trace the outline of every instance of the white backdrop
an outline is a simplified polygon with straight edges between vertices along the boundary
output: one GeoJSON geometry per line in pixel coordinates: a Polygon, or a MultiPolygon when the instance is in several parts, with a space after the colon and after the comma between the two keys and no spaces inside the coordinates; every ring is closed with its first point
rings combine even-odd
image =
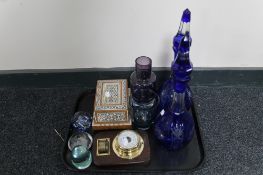
{"type": "Polygon", "coordinates": [[[218,0],[214,1],[210,0],[0,0],[0,70],[21,69],[48,69],[71,68],[102,67],[129,67],[134,65],[134,58],[145,54],[153,59],[153,67],[169,66],[173,57],[172,48],[172,39],[178,29],[181,16],[184,9],[188,7],[192,13],[191,33],[193,40],[191,51],[191,58],[195,67],[263,67],[263,0],[218,0]]]}

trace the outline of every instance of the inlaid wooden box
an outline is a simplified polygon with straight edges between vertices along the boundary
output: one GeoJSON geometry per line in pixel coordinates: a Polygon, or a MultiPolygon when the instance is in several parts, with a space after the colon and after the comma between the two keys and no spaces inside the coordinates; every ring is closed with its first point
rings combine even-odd
{"type": "Polygon", "coordinates": [[[94,109],[92,126],[93,130],[119,129],[127,129],[131,128],[132,124],[131,123],[131,119],[128,112],[128,83],[126,79],[119,79],[117,80],[98,80],[97,82],[95,100],[94,105],[94,109]]]}

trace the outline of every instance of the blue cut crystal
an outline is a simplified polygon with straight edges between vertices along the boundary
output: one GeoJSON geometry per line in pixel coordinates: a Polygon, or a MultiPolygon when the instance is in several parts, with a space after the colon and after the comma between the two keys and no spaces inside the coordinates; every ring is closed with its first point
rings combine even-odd
{"type": "MultiPolygon", "coordinates": [[[[190,75],[192,71],[192,65],[189,58],[189,53],[191,42],[189,32],[181,33],[184,35],[178,35],[179,37],[175,36],[176,41],[178,41],[177,52],[174,60],[171,67],[171,76],[169,80],[164,83],[161,93],[160,102],[161,100],[160,107],[161,111],[159,115],[156,120],[154,130],[155,135],[160,142],[170,150],[176,150],[181,148],[187,145],[192,139],[194,132],[194,123],[193,118],[189,110],[192,104],[191,93],[190,89],[187,83],[189,82],[191,78],[190,75]]],[[[184,18],[185,12],[183,16],[184,18]]]]}
{"type": "MultiPolygon", "coordinates": [[[[181,64],[174,64],[177,65],[175,70],[174,68],[172,83],[172,88],[171,93],[172,101],[161,109],[160,115],[156,119],[154,131],[157,138],[160,142],[170,150],[176,150],[181,148],[187,145],[191,140],[193,136],[194,130],[194,123],[193,118],[190,112],[186,108],[185,101],[187,93],[187,83],[190,79],[190,74],[187,70],[191,67],[191,64],[187,65],[188,64],[179,65],[181,64]]],[[[179,52],[178,56],[184,55],[179,52]]]]}
{"type": "MultiPolygon", "coordinates": [[[[185,98],[188,94],[187,89],[187,83],[190,79],[190,70],[191,66],[190,62],[186,62],[183,64],[179,64],[175,62],[174,67],[172,79],[169,88],[171,88],[169,92],[171,96],[168,100],[166,105],[161,108],[161,112],[157,119],[155,123],[155,134],[158,140],[162,143],[170,150],[176,150],[181,148],[188,144],[191,140],[193,136],[194,130],[194,124],[192,116],[190,112],[186,108],[185,98]]],[[[182,58],[180,57],[186,57],[185,53],[182,53],[179,51],[177,60],[182,58]]]]}
{"type": "MultiPolygon", "coordinates": [[[[180,110],[180,105],[178,104],[174,104],[174,106],[170,109],[161,112],[161,113],[158,117],[155,123],[154,132],[157,139],[169,150],[177,150],[184,147],[185,146],[191,141],[194,133],[194,124],[193,119],[191,114],[187,111],[175,112],[180,110]]],[[[176,95],[178,96],[182,95],[181,93],[180,95],[176,95]]],[[[177,102],[175,103],[180,103],[181,102],[177,102]]]]}
{"type": "Polygon", "coordinates": [[[91,129],[92,121],[92,117],[89,113],[81,111],[75,113],[73,119],[72,117],[71,125],[73,129],[79,132],[86,132],[90,130],[91,129]]]}
{"type": "MultiPolygon", "coordinates": [[[[176,83],[173,79],[174,76],[177,76],[177,78],[186,78],[188,82],[190,79],[190,74],[192,71],[192,65],[190,61],[189,55],[191,43],[192,43],[192,39],[190,35],[190,20],[191,12],[187,9],[186,9],[183,14],[178,32],[174,38],[173,41],[174,59],[171,66],[171,74],[170,79],[166,81],[163,85],[161,89],[160,96],[160,107],[163,108],[166,106],[172,105],[171,104],[173,97],[173,87],[176,83]],[[179,65],[184,67],[186,69],[186,73],[178,71],[179,65]],[[173,74],[177,69],[177,75],[173,74]],[[180,51],[181,55],[177,55],[180,51]],[[189,74],[186,77],[185,74],[189,74]]],[[[186,107],[189,111],[192,105],[192,93],[188,84],[186,84],[186,88],[185,103],[186,107]]],[[[180,86],[180,82],[179,84],[176,86],[180,86]]]]}
{"type": "Polygon", "coordinates": [[[190,22],[191,12],[187,9],[186,9],[183,14],[181,20],[180,26],[178,31],[173,40],[174,60],[177,56],[178,51],[179,47],[179,43],[181,45],[180,48],[182,52],[189,52],[190,47],[192,42],[192,39],[190,35],[190,22]]]}
{"type": "MultiPolygon", "coordinates": [[[[160,98],[160,103],[159,105],[162,110],[164,108],[171,105],[173,98],[174,91],[173,86],[175,83],[176,82],[172,79],[168,79],[163,85],[163,88],[161,89],[160,98]]],[[[185,103],[186,109],[190,109],[192,105],[192,93],[190,88],[187,84],[186,86],[185,103]]]]}
{"type": "Polygon", "coordinates": [[[180,21],[186,22],[190,22],[191,18],[191,13],[189,9],[187,9],[189,8],[185,9],[182,16],[182,20],[180,21]]]}

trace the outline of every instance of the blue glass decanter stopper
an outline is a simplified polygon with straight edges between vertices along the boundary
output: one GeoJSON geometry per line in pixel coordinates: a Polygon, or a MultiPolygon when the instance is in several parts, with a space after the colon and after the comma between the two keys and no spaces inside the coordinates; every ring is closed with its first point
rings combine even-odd
{"type": "MultiPolygon", "coordinates": [[[[192,39],[190,35],[190,25],[191,13],[187,8],[183,13],[181,20],[180,26],[178,32],[175,36],[173,40],[174,59],[172,63],[170,79],[166,81],[163,85],[161,89],[160,96],[160,104],[161,108],[171,105],[171,103],[173,99],[174,90],[173,85],[175,83],[173,78],[174,74],[173,73],[176,68],[177,64],[183,65],[185,64],[189,64],[190,61],[190,65],[187,71],[191,72],[192,70],[192,66],[189,57],[177,57],[179,51],[183,53],[187,53],[189,54],[192,41],[192,39]]],[[[186,84],[185,104],[188,111],[191,107],[192,105],[192,97],[190,87],[186,84]]]]}
{"type": "Polygon", "coordinates": [[[130,79],[131,94],[130,103],[132,119],[134,126],[137,128],[145,130],[148,129],[155,119],[156,114],[158,105],[159,103],[159,98],[155,91],[155,88],[156,76],[152,70],[152,61],[149,57],[141,56],[143,57],[138,57],[135,61],[135,71],[131,74],[130,79]]]}
{"type": "Polygon", "coordinates": [[[176,35],[174,36],[173,41],[174,59],[176,58],[178,51],[180,43],[181,44],[180,49],[185,52],[188,51],[189,51],[189,46],[191,46],[192,40],[191,36],[190,35],[190,29],[191,13],[189,9],[185,9],[181,18],[181,20],[180,24],[179,29],[176,35]],[[182,44],[181,40],[184,39],[182,44]]]}
{"type": "Polygon", "coordinates": [[[193,118],[190,112],[186,108],[185,101],[187,93],[187,83],[190,79],[190,77],[192,66],[189,60],[189,52],[185,51],[181,51],[179,48],[176,60],[173,64],[172,81],[172,100],[170,104],[165,106],[161,108],[161,111],[159,115],[156,120],[155,125],[154,131],[155,135],[159,141],[165,145],[169,150],[176,150],[181,148],[188,144],[191,140],[193,136],[194,130],[194,123],[193,118]]]}

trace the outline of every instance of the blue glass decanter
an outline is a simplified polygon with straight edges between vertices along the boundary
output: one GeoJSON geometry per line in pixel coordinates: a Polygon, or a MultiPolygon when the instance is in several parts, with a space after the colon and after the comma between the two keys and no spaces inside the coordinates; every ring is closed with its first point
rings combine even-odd
{"type": "MultiPolygon", "coordinates": [[[[172,63],[170,79],[166,81],[163,85],[161,89],[160,96],[160,107],[163,108],[170,105],[173,99],[174,90],[173,88],[173,84],[175,84],[173,77],[174,75],[173,73],[179,63],[181,65],[186,65],[190,63],[190,66],[189,66],[187,71],[190,72],[192,71],[192,66],[189,57],[177,57],[179,51],[183,53],[187,53],[189,54],[192,41],[192,39],[190,35],[190,25],[191,13],[187,8],[183,13],[181,20],[180,26],[178,32],[174,38],[173,41],[174,59],[172,63]]],[[[191,108],[192,104],[192,97],[190,87],[186,84],[185,104],[188,111],[191,108]]]]}
{"type": "Polygon", "coordinates": [[[156,120],[154,130],[155,135],[159,141],[165,145],[169,150],[176,150],[181,148],[188,144],[191,140],[193,136],[194,130],[194,123],[192,115],[186,108],[185,101],[187,94],[187,83],[190,79],[190,77],[192,66],[189,60],[189,52],[185,51],[178,50],[177,56],[176,60],[182,60],[180,61],[175,61],[173,64],[172,81],[171,85],[172,89],[172,100],[170,104],[163,107],[159,115],[156,120]]]}

